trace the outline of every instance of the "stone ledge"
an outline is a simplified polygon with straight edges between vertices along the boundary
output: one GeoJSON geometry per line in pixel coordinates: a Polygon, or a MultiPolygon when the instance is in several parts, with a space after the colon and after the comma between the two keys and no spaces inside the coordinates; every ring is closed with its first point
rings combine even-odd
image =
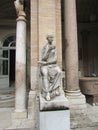
{"type": "Polygon", "coordinates": [[[32,128],[23,128],[11,129],[6,129],[8,128],[4,129],[5,130],[32,130],[32,128]]]}
{"type": "Polygon", "coordinates": [[[27,111],[19,112],[15,112],[15,110],[12,114],[12,119],[23,119],[27,118],[27,111]]]}

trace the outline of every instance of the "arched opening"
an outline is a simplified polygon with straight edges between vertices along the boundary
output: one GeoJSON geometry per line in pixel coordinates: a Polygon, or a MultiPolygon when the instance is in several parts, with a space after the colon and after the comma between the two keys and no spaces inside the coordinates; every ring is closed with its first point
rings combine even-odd
{"type": "Polygon", "coordinates": [[[14,86],[15,80],[15,42],[16,44],[15,40],[15,36],[10,36],[8,37],[4,40],[1,48],[0,49],[0,54],[1,52],[0,59],[0,68],[2,68],[0,74],[0,80],[2,85],[2,89],[3,88],[14,86]]]}
{"type": "Polygon", "coordinates": [[[9,75],[10,74],[9,76],[10,84],[11,86],[15,81],[15,50],[10,50],[10,69],[9,67],[10,71],[9,75]]]}
{"type": "Polygon", "coordinates": [[[12,41],[9,45],[10,49],[9,50],[9,78],[10,86],[14,86],[15,80],[15,53],[16,55],[15,46],[15,41],[12,41]]]}

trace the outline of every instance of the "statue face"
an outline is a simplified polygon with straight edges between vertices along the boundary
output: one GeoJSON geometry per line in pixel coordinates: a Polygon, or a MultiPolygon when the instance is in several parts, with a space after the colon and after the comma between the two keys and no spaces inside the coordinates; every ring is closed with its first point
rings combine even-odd
{"type": "Polygon", "coordinates": [[[48,36],[47,39],[49,43],[52,43],[53,39],[53,36],[48,36]]]}

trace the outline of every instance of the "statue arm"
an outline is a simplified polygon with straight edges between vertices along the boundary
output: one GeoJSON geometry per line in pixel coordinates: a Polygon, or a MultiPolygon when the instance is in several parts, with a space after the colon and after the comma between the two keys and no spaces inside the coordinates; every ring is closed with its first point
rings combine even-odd
{"type": "Polygon", "coordinates": [[[38,61],[38,63],[43,65],[47,63],[44,61],[38,61]]]}
{"type": "Polygon", "coordinates": [[[55,49],[55,53],[54,56],[50,62],[49,60],[47,64],[56,64],[57,62],[57,49],[55,49]]]}
{"type": "Polygon", "coordinates": [[[55,47],[54,56],[50,59],[52,60],[50,60],[43,64],[47,65],[52,64],[56,64],[57,62],[57,49],[55,47]]]}
{"type": "Polygon", "coordinates": [[[46,46],[43,48],[42,55],[42,60],[38,62],[39,64],[43,65],[56,64],[57,62],[57,48],[55,46],[51,45],[52,46],[46,46]],[[54,50],[54,54],[52,58],[51,56],[51,60],[48,60],[48,58],[52,50],[54,50]]]}
{"type": "Polygon", "coordinates": [[[42,61],[47,61],[50,51],[50,50],[49,46],[45,46],[43,49],[42,54],[42,61]]]}

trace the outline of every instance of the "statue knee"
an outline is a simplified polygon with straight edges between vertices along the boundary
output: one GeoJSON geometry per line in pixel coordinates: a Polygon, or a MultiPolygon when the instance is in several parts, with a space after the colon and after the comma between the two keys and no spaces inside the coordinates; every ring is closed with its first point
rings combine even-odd
{"type": "Polygon", "coordinates": [[[60,74],[62,73],[61,69],[58,67],[56,67],[57,72],[60,74]]]}
{"type": "Polygon", "coordinates": [[[43,67],[41,70],[41,72],[43,76],[47,76],[47,72],[48,73],[46,68],[43,67]]]}

